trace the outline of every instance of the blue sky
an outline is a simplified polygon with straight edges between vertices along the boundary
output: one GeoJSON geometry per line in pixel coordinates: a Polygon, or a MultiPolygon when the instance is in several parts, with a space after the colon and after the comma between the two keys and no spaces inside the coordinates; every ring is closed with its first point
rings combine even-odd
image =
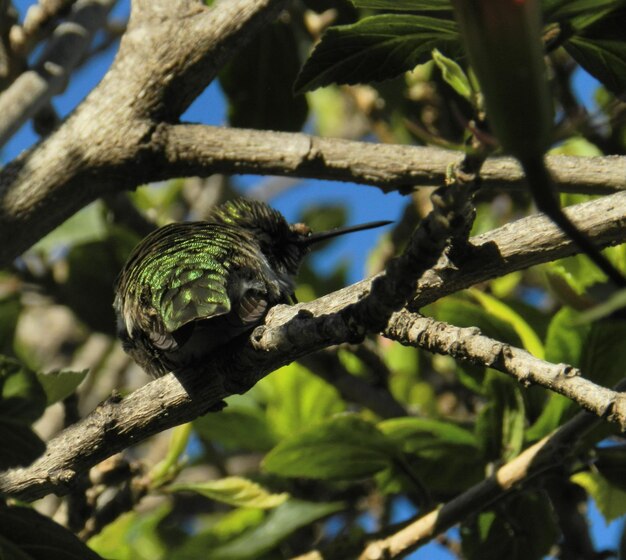
{"type": "MultiPolygon", "coordinates": [[[[350,207],[349,224],[382,219],[397,220],[405,200],[398,194],[384,194],[376,188],[339,183],[305,180],[295,187],[271,200],[272,205],[284,213],[289,221],[297,220],[300,209],[314,202],[341,203],[350,207]]],[[[375,229],[339,239],[320,254],[312,256],[316,265],[323,269],[332,270],[339,261],[346,260],[352,263],[348,280],[353,282],[363,277],[366,255],[380,233],[375,229]]],[[[114,49],[98,57],[97,64],[90,64],[73,76],[66,91],[52,101],[60,116],[66,116],[98,82],[113,60],[114,49]]],[[[217,84],[213,84],[200,96],[183,116],[185,121],[216,125],[226,125],[226,109],[223,97],[217,84]]],[[[592,535],[599,548],[615,547],[621,532],[622,521],[616,521],[608,527],[591,503],[592,535]]],[[[0,151],[0,162],[5,163],[38,140],[29,123],[0,151]]],[[[580,98],[589,108],[593,109],[593,94],[597,83],[582,70],[575,75],[576,91],[580,98]]],[[[406,558],[413,560],[450,560],[454,558],[445,548],[436,543],[431,543],[406,558]]],[[[408,518],[414,514],[409,505],[400,502],[394,513],[394,521],[400,521],[408,518]]],[[[129,0],[121,0],[112,13],[117,17],[125,19],[129,10],[129,0]]],[[[13,0],[21,19],[27,7],[34,2],[27,0],[13,0]]],[[[256,183],[256,178],[244,177],[239,179],[239,183],[244,189],[256,183]]],[[[452,538],[458,538],[458,532],[452,532],[452,538]]]]}

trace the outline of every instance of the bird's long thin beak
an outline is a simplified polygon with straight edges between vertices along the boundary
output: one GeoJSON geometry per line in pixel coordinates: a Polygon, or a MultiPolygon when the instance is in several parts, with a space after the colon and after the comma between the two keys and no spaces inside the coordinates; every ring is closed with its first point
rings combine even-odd
{"type": "Polygon", "coordinates": [[[329,239],[346,234],[359,231],[382,227],[394,223],[391,221],[375,221],[357,225],[344,227],[322,232],[314,233],[300,239],[298,243],[307,246],[329,239]]]}

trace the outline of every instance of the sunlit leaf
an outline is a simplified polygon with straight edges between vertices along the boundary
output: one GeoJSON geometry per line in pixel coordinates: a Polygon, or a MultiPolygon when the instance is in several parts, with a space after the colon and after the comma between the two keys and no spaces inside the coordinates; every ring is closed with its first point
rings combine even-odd
{"type": "Polygon", "coordinates": [[[277,437],[273,434],[266,416],[259,408],[229,407],[217,414],[210,414],[202,416],[194,421],[194,427],[200,436],[208,441],[218,442],[230,449],[241,449],[255,451],[267,451],[277,443],[277,437]]]}
{"type": "Polygon", "coordinates": [[[88,370],[76,371],[62,370],[60,371],[53,371],[45,373],[37,373],[37,378],[46,393],[47,403],[49,405],[62,400],[72,394],[86,377],[88,370]]]}
{"type": "Polygon", "coordinates": [[[267,397],[267,405],[266,418],[273,432],[281,436],[289,436],[301,430],[328,419],[332,415],[345,410],[345,404],[335,387],[322,380],[297,363],[292,363],[264,379],[259,385],[267,397]]]}
{"type": "Polygon", "coordinates": [[[458,49],[458,32],[454,21],[424,16],[390,14],[367,17],[354,24],[329,28],[303,67],[295,85],[298,91],[312,90],[332,83],[353,84],[385,80],[396,76],[430,59],[432,49],[437,48],[445,52],[458,49]]]}
{"type": "Polygon", "coordinates": [[[585,489],[594,500],[599,510],[607,523],[608,523],[626,514],[626,492],[608,482],[608,480],[598,473],[594,472],[580,472],[571,477],[572,481],[585,489]]]}
{"type": "Polygon", "coordinates": [[[467,100],[471,103],[473,102],[473,94],[469,79],[461,67],[452,59],[443,55],[439,50],[435,49],[432,52],[432,57],[441,72],[443,78],[459,95],[467,100]]]}
{"type": "Polygon", "coordinates": [[[470,292],[475,299],[477,299],[489,314],[509,323],[518,335],[525,349],[536,357],[542,359],[544,356],[544,348],[541,341],[535,332],[522,316],[510,307],[500,300],[484,292],[472,289],[470,292]]]}
{"type": "Polygon", "coordinates": [[[303,477],[317,479],[337,479],[350,480],[361,479],[372,475],[389,466],[396,453],[396,449],[392,442],[371,424],[354,415],[347,415],[336,417],[284,440],[265,457],[263,466],[266,471],[288,477],[303,477]]]}
{"type": "Polygon", "coordinates": [[[228,543],[206,551],[206,560],[250,560],[260,558],[262,554],[275,547],[294,531],[343,508],[342,504],[336,503],[314,503],[291,499],[269,512],[265,520],[256,527],[228,543]]]}
{"type": "Polygon", "coordinates": [[[200,494],[208,498],[234,506],[265,509],[272,509],[284,503],[290,496],[286,493],[275,494],[269,492],[258,484],[241,477],[233,476],[217,480],[195,483],[185,483],[172,485],[167,489],[173,492],[188,491],[200,494]]]}

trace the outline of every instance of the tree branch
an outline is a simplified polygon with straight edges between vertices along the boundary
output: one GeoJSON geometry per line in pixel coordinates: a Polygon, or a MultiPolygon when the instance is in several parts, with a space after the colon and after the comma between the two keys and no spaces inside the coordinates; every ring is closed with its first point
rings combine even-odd
{"type": "Polygon", "coordinates": [[[622,431],[626,430],[626,395],[596,384],[582,377],[582,373],[579,369],[567,364],[554,364],[537,358],[525,351],[480,334],[477,328],[461,328],[404,310],[393,315],[383,334],[388,337],[403,344],[421,347],[431,352],[449,355],[456,359],[496,369],[515,378],[524,386],[536,384],[567,397],[598,417],[617,423],[622,431]]]}
{"type": "MultiPolygon", "coordinates": [[[[482,510],[517,486],[528,481],[552,468],[562,465],[576,440],[580,438],[582,433],[587,432],[598,423],[598,418],[586,413],[579,413],[555,432],[525,450],[515,458],[497,470],[495,474],[472,487],[436,510],[419,517],[402,529],[389,537],[369,543],[359,556],[357,560],[372,560],[397,558],[408,553],[461,521],[471,514],[482,510]]],[[[322,560],[325,556],[319,555],[316,560],[322,560]]],[[[310,556],[310,560],[316,557],[310,556]]]]}
{"type": "MultiPolygon", "coordinates": [[[[4,115],[0,122],[0,146],[4,145],[18,129],[49,103],[52,97],[65,89],[70,75],[89,48],[95,32],[105,24],[108,13],[116,0],[81,0],[75,4],[71,18],[58,26],[50,43],[41,55],[32,70],[28,70],[20,75],[0,96],[0,114],[4,115]]],[[[54,6],[59,9],[64,6],[54,6]]]]}
{"type": "MultiPolygon", "coordinates": [[[[263,326],[257,328],[244,346],[237,344],[224,350],[222,359],[209,366],[207,375],[177,379],[172,373],[149,383],[125,398],[106,401],[81,422],[69,428],[50,441],[45,455],[27,468],[9,471],[0,475],[0,492],[30,501],[52,492],[61,494],[67,492],[77,474],[109,456],[162,430],[191,420],[219,404],[229,393],[223,382],[233,379],[251,385],[273,370],[313,351],[355,339],[355,325],[341,312],[368,294],[372,282],[371,278],[308,303],[291,306],[280,305],[271,309],[263,326]]],[[[476,283],[517,270],[573,254],[576,249],[547,218],[533,215],[471,240],[480,259],[468,257],[462,264],[442,262],[418,281],[414,305],[420,306],[476,283]]],[[[615,244],[626,240],[626,229],[623,224],[626,213],[626,192],[572,207],[572,212],[579,227],[600,245],[615,244]]]]}
{"type": "MultiPolygon", "coordinates": [[[[460,162],[465,157],[462,153],[438,148],[361,142],[332,138],[322,138],[303,134],[213,127],[200,125],[185,124],[162,126],[155,136],[154,157],[166,174],[159,179],[205,174],[209,171],[223,173],[270,174],[351,182],[376,186],[384,192],[398,191],[409,192],[417,186],[437,187],[444,183],[449,167],[460,162]]],[[[605,194],[626,189],[626,157],[617,156],[585,158],[566,156],[550,156],[546,159],[559,191],[593,194],[605,194]]],[[[488,159],[481,169],[481,186],[485,188],[514,189],[527,189],[521,168],[513,157],[488,159]]]]}
{"type": "Polygon", "coordinates": [[[120,49],[111,68],[100,83],[56,132],[6,166],[0,174],[0,238],[8,240],[0,249],[0,265],[6,264],[82,207],[103,195],[134,188],[159,171],[153,167],[151,138],[158,123],[175,121],[194,99],[212,80],[228,58],[284,4],[284,0],[233,0],[218,2],[211,8],[193,0],[157,1],[133,1],[129,26],[121,41],[120,49]]]}

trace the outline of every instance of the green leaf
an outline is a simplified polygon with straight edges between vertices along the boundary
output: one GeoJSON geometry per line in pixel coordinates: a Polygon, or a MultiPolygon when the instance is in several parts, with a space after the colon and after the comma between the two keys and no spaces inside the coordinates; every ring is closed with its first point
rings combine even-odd
{"type": "Polygon", "coordinates": [[[0,507],[0,558],[14,559],[43,560],[101,560],[101,557],[89,548],[68,530],[32,509],[23,507],[0,507]],[[21,556],[12,556],[11,547],[4,547],[7,542],[20,551],[21,556]]]}
{"type": "Polygon", "coordinates": [[[295,33],[295,25],[278,22],[266,27],[260,32],[239,52],[220,75],[220,83],[229,102],[229,121],[231,126],[238,127],[292,131],[299,131],[306,121],[308,110],[306,98],[301,95],[294,95],[293,88],[301,63],[299,54],[300,50],[295,33]]]}
{"type": "Polygon", "coordinates": [[[102,203],[98,201],[87,206],[66,220],[58,227],[39,241],[33,248],[35,250],[42,250],[47,252],[57,249],[61,246],[75,244],[81,242],[89,242],[98,239],[102,239],[106,233],[106,226],[102,209],[102,203]]]}
{"type": "Polygon", "coordinates": [[[510,324],[517,334],[522,342],[523,347],[537,358],[543,359],[544,355],[544,348],[541,341],[531,326],[526,321],[523,317],[503,302],[486,293],[474,289],[468,290],[474,298],[478,300],[483,307],[490,315],[510,324]]]}
{"type": "Polygon", "coordinates": [[[208,527],[199,527],[197,532],[183,541],[179,547],[169,552],[167,560],[195,560],[206,557],[207,550],[212,550],[236,539],[240,536],[251,531],[265,521],[267,513],[261,509],[240,508],[221,514],[212,514],[205,522],[208,527]]]}
{"type": "Polygon", "coordinates": [[[439,50],[435,49],[432,52],[432,58],[440,70],[444,81],[450,85],[459,95],[473,104],[474,100],[473,95],[473,91],[467,76],[461,67],[453,60],[445,56],[439,50]]]}
{"type": "Polygon", "coordinates": [[[259,384],[260,388],[265,394],[267,398],[266,418],[274,433],[280,436],[287,436],[320,422],[345,409],[345,404],[338,392],[333,386],[322,380],[297,363],[293,363],[268,376],[259,384]]]}
{"type": "Polygon", "coordinates": [[[124,513],[103,528],[102,532],[91,538],[88,543],[90,547],[107,559],[114,560],[142,560],[169,559],[166,548],[159,535],[159,527],[163,520],[171,511],[171,503],[166,503],[147,513],[139,513],[135,511],[124,513]]]}
{"type": "Polygon", "coordinates": [[[258,484],[241,477],[233,476],[217,480],[198,483],[191,483],[177,484],[170,486],[168,490],[172,492],[187,491],[195,492],[213,500],[239,507],[244,507],[266,509],[272,509],[284,503],[289,497],[288,493],[272,494],[258,484]]]}
{"type": "Polygon", "coordinates": [[[473,433],[453,423],[423,418],[407,418],[390,419],[379,423],[378,427],[386,436],[394,440],[410,457],[410,465],[420,480],[427,481],[429,490],[447,496],[462,491],[483,478],[484,466],[481,456],[478,439],[473,433]],[[459,457],[465,458],[459,462],[459,457]]]}
{"type": "Polygon", "coordinates": [[[590,472],[580,472],[571,477],[572,481],[585,489],[594,500],[600,512],[608,523],[626,514],[626,492],[611,484],[608,480],[598,473],[590,472]]]}
{"type": "Polygon", "coordinates": [[[30,429],[30,424],[40,417],[46,406],[46,396],[34,373],[23,366],[15,360],[0,355],[0,470],[15,466],[29,464],[45,451],[45,443],[30,429]]]}
{"type": "Polygon", "coordinates": [[[626,90],[626,40],[623,30],[623,23],[626,17],[626,8],[622,7],[590,25],[580,34],[574,35],[564,46],[568,53],[588,72],[597,79],[610,91],[619,96],[624,94],[626,90]]]}
{"type": "Polygon", "coordinates": [[[367,9],[377,9],[389,11],[432,11],[453,10],[449,0],[350,0],[356,8],[367,9]]]}
{"type": "Polygon", "coordinates": [[[228,543],[206,551],[205,560],[239,560],[256,559],[275,547],[296,530],[342,509],[343,505],[339,503],[314,503],[291,499],[269,513],[264,521],[255,528],[242,534],[228,543]]]}
{"type": "Polygon", "coordinates": [[[458,52],[458,34],[456,25],[453,21],[425,16],[391,14],[367,17],[354,24],[332,27],[327,30],[302,69],[295,85],[298,91],[312,90],[332,83],[347,84],[365,83],[389,79],[414,68],[418,64],[429,61],[432,49],[438,48],[444,51],[458,52]]]}
{"type": "Polygon", "coordinates": [[[34,372],[23,366],[16,360],[0,355],[0,417],[5,417],[12,420],[30,424],[40,417],[46,406],[46,396],[34,372]]]}
{"type": "Polygon", "coordinates": [[[372,424],[354,415],[347,415],[336,417],[305,431],[300,432],[284,440],[265,457],[262,467],[268,472],[289,477],[303,477],[317,479],[342,480],[354,480],[371,476],[389,466],[396,455],[397,451],[391,440],[387,438],[372,424]]]}
{"type": "Polygon", "coordinates": [[[488,460],[503,460],[507,461],[517,456],[523,448],[526,417],[524,400],[519,386],[515,381],[496,371],[489,369],[485,380],[485,388],[488,401],[480,413],[476,425],[476,429],[484,451],[484,457],[488,460]]]}
{"type": "Polygon", "coordinates": [[[218,442],[228,449],[241,449],[253,451],[268,451],[277,443],[277,439],[272,432],[264,412],[257,408],[241,407],[230,407],[216,414],[207,414],[193,421],[194,427],[200,437],[209,441],[218,442]]]}
{"type": "Polygon", "coordinates": [[[88,374],[88,370],[76,371],[62,370],[60,371],[54,371],[46,373],[37,373],[37,378],[46,393],[47,401],[48,406],[64,399],[73,393],[88,374]]]}
{"type": "Polygon", "coordinates": [[[181,459],[186,451],[193,426],[190,422],[175,427],[172,431],[169,446],[165,457],[150,470],[149,477],[151,479],[153,486],[160,486],[171,480],[177,473],[180,469],[182,461],[181,459]]]}
{"type": "Polygon", "coordinates": [[[546,556],[559,535],[553,511],[548,500],[544,493],[520,493],[512,497],[495,509],[481,513],[461,526],[463,558],[470,560],[500,560],[504,558],[508,560],[540,560],[546,556]]]}

